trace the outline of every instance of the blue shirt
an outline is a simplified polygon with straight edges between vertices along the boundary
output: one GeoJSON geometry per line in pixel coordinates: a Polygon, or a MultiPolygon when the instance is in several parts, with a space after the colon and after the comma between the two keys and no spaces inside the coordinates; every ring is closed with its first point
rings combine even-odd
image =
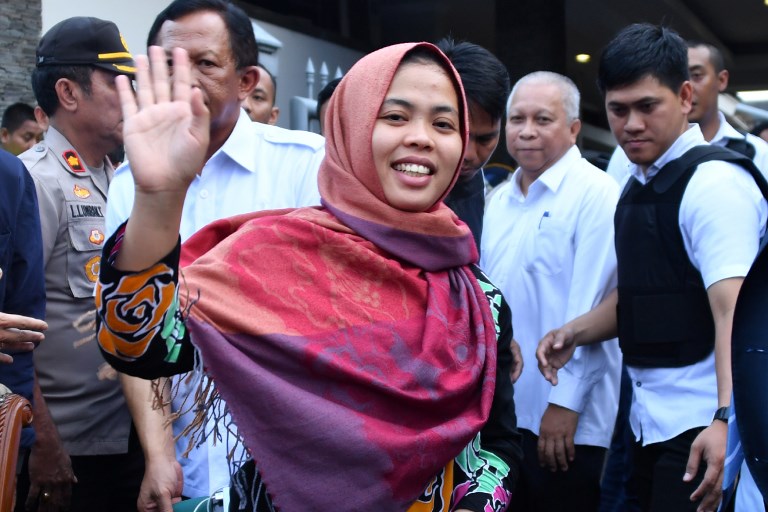
{"type": "MultiPolygon", "coordinates": [[[[21,161],[6,151],[0,150],[0,269],[2,273],[0,280],[0,311],[42,319],[45,315],[45,289],[41,232],[36,193],[33,181],[21,161]]],[[[34,371],[32,352],[13,354],[13,364],[0,364],[0,382],[15,392],[32,401],[34,371]]],[[[21,447],[30,447],[34,441],[34,434],[31,427],[23,430],[21,447]]]]}

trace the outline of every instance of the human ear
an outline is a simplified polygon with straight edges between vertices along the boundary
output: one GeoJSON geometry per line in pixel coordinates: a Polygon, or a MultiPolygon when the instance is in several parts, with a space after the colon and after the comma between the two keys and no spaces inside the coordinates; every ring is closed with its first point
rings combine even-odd
{"type": "Polygon", "coordinates": [[[726,90],[728,86],[729,74],[728,70],[722,70],[717,74],[717,78],[719,83],[718,89],[720,93],[726,90]]]}
{"type": "Polygon", "coordinates": [[[268,124],[272,125],[276,125],[279,115],[280,111],[279,107],[273,106],[270,115],[269,122],[268,124]]]}
{"type": "Polygon", "coordinates": [[[57,95],[60,107],[68,111],[72,111],[76,110],[82,94],[82,89],[78,84],[71,80],[66,78],[61,78],[56,83],[54,87],[57,95]]]}
{"type": "Polygon", "coordinates": [[[238,97],[240,102],[249,97],[258,84],[260,73],[256,66],[247,66],[239,71],[239,92],[238,97]]]}
{"type": "Polygon", "coordinates": [[[683,110],[686,115],[690,112],[692,105],[692,97],[693,91],[692,86],[690,81],[685,81],[682,85],[678,94],[683,110]]]}

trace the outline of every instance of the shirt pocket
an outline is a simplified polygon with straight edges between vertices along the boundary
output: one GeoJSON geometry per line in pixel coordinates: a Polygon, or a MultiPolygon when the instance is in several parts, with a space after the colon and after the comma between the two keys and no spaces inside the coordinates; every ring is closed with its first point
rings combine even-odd
{"type": "Polygon", "coordinates": [[[539,225],[535,228],[526,245],[526,254],[524,267],[527,272],[547,275],[557,275],[562,271],[565,255],[569,253],[570,237],[565,223],[555,220],[550,217],[543,217],[539,225]]]}
{"type": "Polygon", "coordinates": [[[71,246],[67,256],[67,278],[72,294],[76,298],[83,298],[93,296],[100,268],[101,254],[101,247],[104,241],[104,226],[103,219],[98,220],[92,219],[68,219],[68,229],[71,246]]]}

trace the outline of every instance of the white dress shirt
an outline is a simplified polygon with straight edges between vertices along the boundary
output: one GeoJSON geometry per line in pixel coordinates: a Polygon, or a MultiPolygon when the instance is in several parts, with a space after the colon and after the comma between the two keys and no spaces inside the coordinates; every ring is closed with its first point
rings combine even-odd
{"type": "Polygon", "coordinates": [[[528,187],[527,197],[520,189],[521,169],[490,198],[485,215],[480,266],[500,289],[511,307],[514,337],[520,345],[525,363],[523,373],[515,385],[515,397],[518,426],[538,435],[541,419],[549,403],[559,405],[580,413],[575,444],[609,447],[617,411],[620,368],[620,353],[616,340],[578,348],[573,358],[559,373],[559,384],[553,388],[537,370],[535,352],[538,342],[547,332],[592,309],[616,286],[616,279],[613,218],[619,187],[605,173],[588,163],[575,146],[528,187]]]}
{"type": "MultiPolygon", "coordinates": [[[[185,199],[180,230],[182,242],[212,221],[240,214],[263,210],[318,205],[320,200],[317,184],[317,170],[324,156],[324,138],[312,133],[285,129],[251,121],[242,110],[235,128],[224,144],[206,163],[200,174],[192,182],[185,199]]],[[[234,444],[235,438],[230,435],[214,443],[212,438],[206,439],[206,443],[191,451],[188,458],[180,458],[189,443],[186,437],[176,442],[176,453],[184,474],[184,495],[191,497],[206,496],[221,488],[229,485],[230,477],[227,461],[227,452],[234,444]]],[[[109,236],[129,217],[134,199],[134,185],[129,162],[118,169],[110,187],[107,204],[106,229],[109,236]]],[[[183,415],[172,427],[177,436],[194,417],[193,412],[183,415]]],[[[173,408],[177,411],[186,392],[194,393],[193,385],[184,385],[173,402],[173,408]]]]}
{"type": "MultiPolygon", "coordinates": [[[[751,175],[739,166],[721,161],[711,161],[700,164],[684,192],[680,208],[679,223],[686,251],[692,264],[701,274],[706,288],[722,279],[745,276],[755,258],[768,214],[768,207],[751,175]]],[[[634,396],[630,416],[630,421],[634,434],[644,445],[668,440],[690,429],[710,424],[718,404],[714,352],[700,362],[680,368],[649,368],[627,367],[633,384],[634,396]]],[[[667,163],[681,156],[693,146],[707,144],[698,125],[693,123],[647,171],[646,175],[635,165],[630,166],[631,178],[645,184],[667,163]]]]}

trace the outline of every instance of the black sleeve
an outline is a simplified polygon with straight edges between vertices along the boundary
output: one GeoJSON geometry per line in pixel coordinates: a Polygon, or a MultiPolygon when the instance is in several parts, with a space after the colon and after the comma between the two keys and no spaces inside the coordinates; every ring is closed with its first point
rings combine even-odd
{"type": "MultiPolygon", "coordinates": [[[[510,350],[510,343],[513,337],[510,308],[499,291],[478,268],[475,273],[479,280],[485,283],[486,294],[496,317],[498,346],[496,381],[495,393],[488,421],[480,433],[481,449],[496,456],[509,468],[503,476],[504,468],[492,468],[497,476],[502,476],[501,487],[511,496],[518,477],[523,454],[521,436],[517,430],[513,387],[510,376],[510,371],[512,364],[512,354],[510,350]]],[[[480,511],[502,509],[507,505],[492,494],[480,492],[467,493],[454,507],[480,511]]]]}
{"type": "Polygon", "coordinates": [[[124,223],[105,244],[96,294],[98,344],[106,361],[120,372],[141,378],[150,379],[182,373],[192,370],[194,363],[194,349],[185,325],[186,316],[183,305],[190,301],[179,298],[178,283],[180,243],[161,261],[141,272],[122,272],[113,266],[122,241],[125,225],[124,223]]]}

